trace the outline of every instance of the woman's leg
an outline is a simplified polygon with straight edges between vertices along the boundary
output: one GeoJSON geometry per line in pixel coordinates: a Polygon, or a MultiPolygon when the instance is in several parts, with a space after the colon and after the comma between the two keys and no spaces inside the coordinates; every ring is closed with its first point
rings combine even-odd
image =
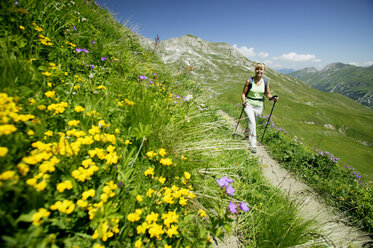
{"type": "Polygon", "coordinates": [[[256,123],[255,112],[253,107],[249,105],[247,105],[244,110],[247,118],[246,117],[247,122],[248,136],[251,148],[256,146],[256,123]]]}
{"type": "Polygon", "coordinates": [[[260,119],[261,114],[263,110],[263,106],[254,107],[250,105],[248,105],[244,108],[247,117],[248,133],[249,137],[250,145],[252,148],[255,148],[257,144],[256,129],[256,122],[259,117],[260,119]]]}

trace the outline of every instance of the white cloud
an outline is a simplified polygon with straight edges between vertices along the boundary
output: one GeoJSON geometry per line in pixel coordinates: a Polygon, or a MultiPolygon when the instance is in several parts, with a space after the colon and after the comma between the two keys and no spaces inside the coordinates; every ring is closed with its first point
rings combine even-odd
{"type": "Polygon", "coordinates": [[[274,60],[281,60],[295,62],[306,62],[304,61],[313,62],[320,62],[321,60],[317,58],[316,57],[315,55],[311,54],[298,54],[294,52],[291,52],[287,54],[283,54],[279,57],[273,57],[274,60]]]}
{"type": "Polygon", "coordinates": [[[249,48],[245,46],[239,47],[238,48],[236,44],[234,44],[233,47],[237,49],[240,53],[247,57],[255,57],[256,55],[255,51],[254,53],[254,48],[249,48]]]}
{"type": "Polygon", "coordinates": [[[356,66],[361,66],[357,63],[355,62],[351,62],[348,64],[356,66]]]}
{"type": "Polygon", "coordinates": [[[373,61],[368,61],[366,62],[361,64],[356,62],[352,62],[348,63],[348,64],[360,67],[368,67],[373,65],[373,61]]]}
{"type": "Polygon", "coordinates": [[[270,55],[267,53],[263,52],[259,52],[258,55],[259,57],[263,58],[263,59],[268,57],[270,55]]]}

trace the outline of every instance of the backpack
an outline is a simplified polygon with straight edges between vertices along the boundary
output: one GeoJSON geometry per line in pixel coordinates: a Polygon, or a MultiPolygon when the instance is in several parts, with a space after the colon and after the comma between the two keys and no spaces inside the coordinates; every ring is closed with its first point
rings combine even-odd
{"type": "MultiPolygon", "coordinates": [[[[249,80],[248,90],[246,94],[246,98],[248,94],[251,88],[252,88],[253,80],[254,77],[250,77],[249,80]]],[[[267,89],[268,80],[265,78],[263,78],[264,82],[265,89],[264,94],[266,93],[267,89]]],[[[264,95],[262,99],[258,99],[250,98],[250,99],[263,101],[264,103],[264,95]]]]}

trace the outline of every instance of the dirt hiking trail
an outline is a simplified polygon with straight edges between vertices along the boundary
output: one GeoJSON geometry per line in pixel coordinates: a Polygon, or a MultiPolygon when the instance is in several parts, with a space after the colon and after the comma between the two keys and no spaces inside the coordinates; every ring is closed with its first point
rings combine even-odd
{"type": "MultiPolygon", "coordinates": [[[[270,184],[280,189],[292,201],[296,202],[300,207],[300,214],[305,219],[314,219],[321,226],[320,233],[323,238],[295,247],[314,247],[318,245],[322,246],[337,247],[372,247],[373,240],[369,238],[369,234],[362,231],[355,227],[348,226],[344,217],[330,206],[326,205],[322,198],[315,191],[305,184],[296,179],[294,175],[281,167],[277,161],[273,160],[267,152],[264,146],[258,146],[256,155],[261,163],[264,175],[270,184]]],[[[241,247],[238,238],[232,235],[220,243],[215,246],[221,248],[226,247],[228,248],[241,247]]],[[[237,119],[233,118],[223,111],[219,110],[217,114],[227,121],[232,133],[237,124],[237,119]]],[[[243,130],[241,126],[246,121],[242,120],[235,133],[243,136],[243,130]]],[[[241,142],[245,142],[249,149],[249,143],[245,139],[241,142]]]]}

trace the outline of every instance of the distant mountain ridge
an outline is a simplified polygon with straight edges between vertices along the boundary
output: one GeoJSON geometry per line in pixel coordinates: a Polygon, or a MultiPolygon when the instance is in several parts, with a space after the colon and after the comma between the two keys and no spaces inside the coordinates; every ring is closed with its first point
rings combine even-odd
{"type": "Polygon", "coordinates": [[[301,70],[295,71],[287,74],[304,82],[317,89],[328,92],[335,92],[346,96],[360,103],[373,109],[373,66],[367,67],[359,67],[352,65],[340,63],[333,63],[326,66],[323,70],[318,70],[312,67],[305,68],[301,70]]]}

